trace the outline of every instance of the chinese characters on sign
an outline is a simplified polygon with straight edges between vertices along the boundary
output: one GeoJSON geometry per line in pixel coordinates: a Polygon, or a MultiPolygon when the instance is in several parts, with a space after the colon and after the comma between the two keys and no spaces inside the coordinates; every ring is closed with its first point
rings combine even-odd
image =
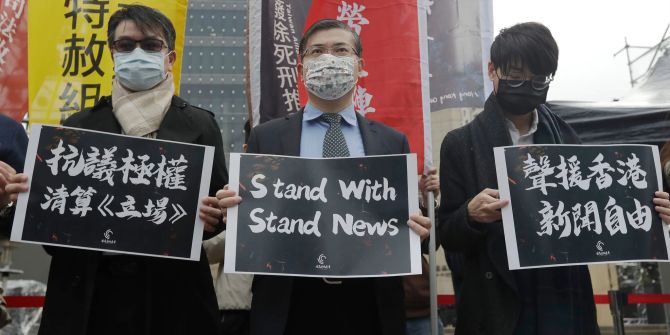
{"type": "Polygon", "coordinates": [[[85,77],[95,74],[101,78],[105,76],[105,72],[101,69],[101,62],[105,53],[107,42],[103,27],[109,16],[109,0],[63,0],[63,16],[68,22],[72,33],[63,40],[61,53],[62,57],[61,67],[62,71],[61,75],[67,79],[58,98],[61,102],[60,111],[62,121],[71,114],[87,107],[91,107],[101,98],[101,83],[84,84],[78,81],[80,77],[85,77]],[[79,33],[81,31],[91,31],[97,31],[91,35],[79,33]]]}
{"type": "MultiPolygon", "coordinates": [[[[346,23],[360,35],[362,31],[362,26],[370,24],[369,20],[362,15],[366,8],[366,7],[355,2],[350,4],[345,1],[342,1],[341,5],[338,6],[338,14],[336,18],[338,20],[346,23]]],[[[365,115],[376,111],[376,109],[371,106],[373,95],[369,93],[364,86],[357,84],[354,96],[354,107],[357,112],[365,115]]],[[[359,73],[360,78],[367,78],[370,74],[364,70],[359,73]]]]}
{"type": "Polygon", "coordinates": [[[341,0],[319,1],[283,0],[250,0],[248,41],[249,49],[249,84],[251,119],[255,125],[286,116],[299,110],[297,106],[306,104],[309,93],[296,77],[301,75],[297,69],[300,51],[298,43],[307,29],[322,19],[335,19],[347,25],[360,36],[364,51],[359,57],[364,60],[357,82],[352,89],[354,110],[367,118],[381,122],[405,134],[408,138],[410,147],[418,153],[417,165],[424,168],[424,152],[427,163],[431,161],[429,153],[430,132],[426,131],[430,116],[428,88],[428,58],[424,0],[406,0],[389,2],[385,0],[341,0]]]}
{"type": "Polygon", "coordinates": [[[5,71],[4,67],[6,62],[5,58],[7,57],[14,43],[14,38],[17,33],[18,26],[24,12],[26,3],[26,0],[5,0],[3,4],[0,4],[1,11],[0,12],[0,75],[2,75],[5,71]]]}
{"type": "Polygon", "coordinates": [[[30,141],[26,171],[31,177],[30,193],[19,199],[12,235],[13,240],[37,243],[192,259],[195,254],[199,255],[200,247],[193,248],[202,237],[202,225],[196,224],[198,199],[208,192],[213,148],[67,128],[34,125],[30,141]],[[108,239],[111,233],[116,240],[108,239]]]}
{"type": "MultiPolygon", "coordinates": [[[[141,4],[157,9],[171,20],[177,32],[184,32],[187,0],[73,0],[23,1],[27,4],[24,13],[29,13],[30,19],[27,23],[27,30],[34,32],[27,35],[27,46],[22,53],[30,69],[27,82],[28,90],[27,98],[30,123],[59,124],[72,114],[81,110],[93,107],[102,97],[110,94],[114,75],[113,61],[108,43],[107,26],[110,17],[117,11],[132,4],[141,4]],[[56,29],[45,33],[45,27],[59,27],[56,29]]],[[[179,89],[183,43],[184,35],[177,33],[175,43],[175,51],[177,58],[172,69],[175,87],[179,89]]],[[[0,3],[9,2],[17,0],[0,0],[0,3]]]]}
{"type": "Polygon", "coordinates": [[[511,269],[516,268],[595,262],[633,260],[668,259],[665,228],[656,214],[652,201],[655,191],[661,189],[657,148],[649,146],[574,146],[554,145],[495,148],[500,197],[510,199],[511,204],[502,210],[511,269]],[[622,246],[633,244],[640,247],[634,250],[622,246]],[[609,247],[606,251],[601,250],[604,246],[609,247]]]}
{"type": "Polygon", "coordinates": [[[4,106],[1,113],[17,121],[21,121],[28,110],[28,97],[26,89],[28,82],[28,75],[26,54],[28,34],[28,19],[27,0],[0,0],[0,100],[4,106]]]}
{"type": "Polygon", "coordinates": [[[293,10],[291,4],[287,3],[282,0],[276,0],[274,6],[274,26],[273,30],[274,50],[277,78],[280,82],[280,89],[284,103],[285,110],[289,113],[296,112],[300,109],[300,102],[297,84],[297,74],[296,69],[298,56],[298,43],[293,17],[293,10]]]}
{"type": "Polygon", "coordinates": [[[168,189],[175,189],[186,190],[184,183],[184,173],[188,166],[188,162],[182,154],[176,159],[166,160],[165,155],[160,154],[160,162],[153,163],[149,162],[150,158],[147,154],[137,155],[137,163],[132,149],[128,148],[119,162],[116,158],[117,146],[101,149],[91,146],[87,152],[83,149],[80,155],[78,148],[73,145],[68,145],[69,152],[63,156],[66,150],[63,146],[64,141],[60,140],[57,146],[49,151],[53,156],[45,161],[51,172],[55,177],[61,172],[65,172],[72,177],[80,175],[89,176],[93,179],[106,182],[111,186],[115,186],[114,177],[120,175],[122,183],[135,185],[142,184],[147,185],[151,184],[148,178],[154,177],[156,187],[164,187],[168,189]]]}
{"type": "MultiPolygon", "coordinates": [[[[82,175],[98,181],[104,182],[115,187],[115,177],[119,179],[116,184],[151,185],[157,188],[164,188],[174,190],[186,190],[184,174],[188,166],[188,162],[182,154],[176,159],[166,160],[165,155],[160,155],[160,162],[150,163],[150,156],[145,154],[137,156],[137,165],[132,149],[126,149],[127,154],[120,162],[115,159],[117,147],[99,149],[95,147],[90,147],[90,152],[79,154],[79,149],[73,145],[68,145],[70,151],[64,155],[66,150],[61,139],[55,149],[49,150],[53,156],[45,161],[53,176],[58,176],[61,172],[71,177],[82,175]]],[[[131,195],[125,195],[125,202],[119,202],[120,211],[114,212],[109,209],[114,199],[113,195],[105,194],[103,199],[96,208],[103,217],[108,216],[123,218],[136,218],[143,217],[156,224],[165,222],[170,201],[168,197],[153,200],[149,198],[144,206],[146,211],[142,213],[135,208],[135,198],[131,195]]],[[[45,202],[40,204],[41,209],[55,211],[64,214],[68,197],[76,206],[68,209],[74,215],[80,214],[83,218],[90,209],[93,196],[98,193],[96,189],[90,186],[85,190],[78,186],[69,194],[66,185],[62,185],[58,188],[47,187],[47,191],[44,195],[45,202]]],[[[173,224],[187,214],[180,204],[170,204],[174,213],[169,220],[173,224]]]]}
{"type": "MultiPolygon", "coordinates": [[[[615,161],[619,167],[615,169],[609,163],[603,162],[603,156],[600,152],[588,168],[591,173],[583,180],[578,157],[574,155],[567,159],[562,155],[557,155],[560,159],[560,164],[551,167],[548,155],[540,155],[538,161],[528,152],[527,159],[523,161],[524,178],[532,184],[525,191],[539,190],[543,195],[547,196],[547,188],[562,187],[565,191],[577,187],[586,191],[590,190],[592,178],[598,190],[608,190],[612,185],[613,178],[611,174],[616,173],[621,177],[615,180],[622,186],[628,186],[629,182],[633,186],[642,190],[647,189],[646,172],[639,166],[640,160],[633,152],[626,161],[620,160],[615,161]],[[556,181],[548,180],[553,174],[556,181]]],[[[602,225],[598,204],[593,201],[589,201],[584,204],[578,203],[567,209],[561,200],[555,207],[549,201],[541,201],[543,207],[539,212],[542,216],[538,236],[546,235],[551,236],[553,231],[563,228],[559,238],[570,236],[572,231],[578,237],[582,229],[594,232],[599,235],[602,231],[602,225]]],[[[634,198],[635,206],[633,212],[626,212],[625,218],[622,206],[616,205],[616,200],[610,196],[605,207],[604,223],[611,236],[618,232],[623,234],[627,233],[626,222],[634,229],[650,230],[652,212],[649,206],[642,206],[638,200],[634,198]]]]}
{"type": "Polygon", "coordinates": [[[228,211],[225,271],[268,274],[341,277],[380,276],[420,273],[420,243],[417,235],[410,231],[405,223],[411,213],[418,209],[418,195],[416,185],[416,155],[371,156],[355,158],[323,159],[311,159],[295,157],[242,154],[231,154],[231,188],[246,200],[228,211]]]}

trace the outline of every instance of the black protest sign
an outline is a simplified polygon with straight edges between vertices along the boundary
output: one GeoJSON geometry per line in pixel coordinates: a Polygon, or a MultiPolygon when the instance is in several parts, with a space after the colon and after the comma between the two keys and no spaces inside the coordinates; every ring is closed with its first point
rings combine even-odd
{"type": "Polygon", "coordinates": [[[418,213],[418,197],[415,155],[372,156],[353,158],[319,159],[279,156],[231,154],[231,176],[230,187],[242,196],[243,202],[228,211],[225,271],[269,274],[340,277],[381,276],[420,273],[420,238],[408,228],[407,222],[410,212],[418,213]]]}
{"type": "Polygon", "coordinates": [[[662,188],[657,147],[641,145],[595,146],[563,145],[534,145],[527,146],[495,148],[496,163],[501,199],[510,199],[510,204],[502,210],[505,236],[510,269],[605,262],[668,260],[668,238],[667,229],[657,214],[653,203],[654,193],[662,188]]]}
{"type": "Polygon", "coordinates": [[[203,225],[197,215],[199,198],[208,192],[214,148],[188,144],[118,135],[72,128],[35,125],[32,128],[25,169],[30,178],[30,191],[19,196],[11,240],[50,245],[185,259],[199,259],[203,225]]]}

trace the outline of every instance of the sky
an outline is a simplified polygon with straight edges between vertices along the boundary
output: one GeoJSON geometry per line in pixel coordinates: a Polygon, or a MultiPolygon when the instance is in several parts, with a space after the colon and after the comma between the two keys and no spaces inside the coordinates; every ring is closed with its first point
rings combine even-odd
{"type": "MultiPolygon", "coordinates": [[[[492,0],[493,4],[494,36],[502,29],[520,22],[535,21],[546,25],[551,31],[559,47],[559,60],[557,73],[548,94],[548,101],[558,100],[607,101],[625,96],[631,88],[625,51],[614,57],[615,53],[625,46],[623,38],[627,38],[630,45],[641,46],[653,46],[660,41],[666,28],[670,22],[670,0],[492,0]]],[[[636,66],[634,74],[642,74],[649,64],[650,56],[636,66]]],[[[631,59],[642,53],[641,49],[631,49],[631,59]]]]}

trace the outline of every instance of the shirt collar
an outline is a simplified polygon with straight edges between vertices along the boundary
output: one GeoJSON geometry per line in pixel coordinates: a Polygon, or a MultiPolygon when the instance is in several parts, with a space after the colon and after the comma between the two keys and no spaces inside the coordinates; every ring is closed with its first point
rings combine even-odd
{"type": "MultiPolygon", "coordinates": [[[[537,109],[532,110],[532,121],[531,125],[527,134],[520,136],[528,136],[532,135],[537,131],[539,119],[537,109]]],[[[507,126],[508,130],[516,133],[520,133],[516,127],[513,122],[506,118],[504,118],[505,122],[507,126]]]]}
{"type": "MultiPolygon", "coordinates": [[[[353,103],[342,110],[339,113],[344,121],[351,126],[357,127],[357,121],[356,114],[353,103]]],[[[324,113],[317,108],[309,102],[308,102],[304,108],[303,121],[311,121],[316,119],[320,117],[324,113]]]]}

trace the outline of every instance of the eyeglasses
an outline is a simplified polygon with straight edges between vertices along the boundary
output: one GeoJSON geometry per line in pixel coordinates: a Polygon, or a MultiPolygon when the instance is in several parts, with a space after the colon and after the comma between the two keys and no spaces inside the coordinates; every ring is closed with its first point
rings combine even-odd
{"type": "Polygon", "coordinates": [[[149,38],[140,40],[127,39],[125,38],[112,42],[112,48],[118,52],[126,53],[134,51],[136,47],[139,43],[140,48],[145,51],[152,52],[160,52],[162,49],[167,47],[163,41],[158,39],[153,38],[149,38]]]}
{"type": "Polygon", "coordinates": [[[344,45],[338,45],[330,48],[322,46],[316,46],[308,47],[303,54],[303,57],[317,57],[321,55],[327,53],[339,57],[345,57],[350,56],[357,55],[357,52],[352,48],[348,46],[344,45]]]}
{"type": "Polygon", "coordinates": [[[529,82],[532,88],[539,91],[543,90],[550,86],[550,84],[554,79],[552,75],[548,75],[544,76],[540,75],[541,76],[533,76],[530,80],[514,78],[505,78],[508,76],[503,76],[503,78],[498,78],[505,81],[505,84],[511,87],[516,88],[523,86],[525,83],[529,82]]]}

